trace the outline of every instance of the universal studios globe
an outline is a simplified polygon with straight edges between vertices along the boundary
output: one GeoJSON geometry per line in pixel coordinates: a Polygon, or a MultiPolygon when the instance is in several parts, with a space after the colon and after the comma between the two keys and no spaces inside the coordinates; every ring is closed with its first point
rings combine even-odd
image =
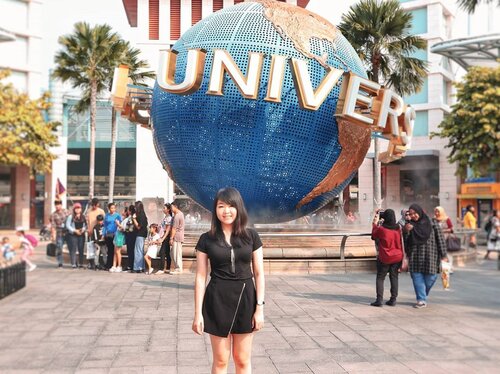
{"type": "Polygon", "coordinates": [[[172,48],[178,52],[175,82],[184,80],[188,49],[203,49],[207,52],[202,84],[199,90],[188,95],[178,95],[167,92],[155,85],[152,107],[153,139],[160,160],[172,178],[185,193],[205,208],[211,209],[216,192],[221,188],[229,186],[236,187],[243,196],[252,222],[284,222],[312,213],[332,200],[348,184],[369,147],[369,130],[361,142],[353,124],[342,133],[334,115],[339,97],[341,79],[316,111],[300,109],[291,70],[285,69],[280,103],[265,101],[272,54],[306,60],[313,87],[317,87],[325,75],[325,65],[366,77],[361,61],[351,46],[336,28],[320,17],[296,6],[270,0],[246,2],[218,11],[190,28],[172,48]],[[257,100],[245,99],[226,73],[223,96],[207,95],[213,52],[216,48],[226,50],[245,75],[250,52],[259,52],[265,54],[257,100]],[[325,179],[333,174],[337,181],[325,189],[325,179]]]}

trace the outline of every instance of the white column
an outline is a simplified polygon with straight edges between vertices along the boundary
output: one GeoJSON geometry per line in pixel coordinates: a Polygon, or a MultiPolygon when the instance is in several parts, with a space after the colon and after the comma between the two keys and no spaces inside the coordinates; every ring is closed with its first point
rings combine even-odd
{"type": "Polygon", "coordinates": [[[15,193],[14,197],[15,201],[15,205],[14,220],[15,226],[21,226],[26,229],[30,229],[30,182],[30,169],[24,165],[15,167],[14,177],[15,193]]]}
{"type": "Polygon", "coordinates": [[[152,133],[151,131],[140,126],[137,126],[136,159],[136,199],[141,200],[144,198],[153,198],[158,197],[163,198],[168,202],[169,184],[169,179],[167,174],[158,158],[153,144],[152,133]]]}
{"type": "Polygon", "coordinates": [[[149,41],[149,0],[138,0],[137,11],[137,29],[139,32],[138,37],[139,35],[139,42],[149,41]]]}
{"type": "Polygon", "coordinates": [[[228,6],[233,6],[234,4],[234,0],[224,0],[223,3],[223,8],[230,7],[228,6]]]}
{"type": "Polygon", "coordinates": [[[192,17],[192,5],[190,0],[181,0],[181,12],[180,17],[181,35],[182,35],[191,27],[192,17]]]}
{"type": "Polygon", "coordinates": [[[202,3],[202,19],[213,13],[213,0],[203,0],[202,3]]]}
{"type": "Polygon", "coordinates": [[[373,191],[373,158],[365,158],[362,164],[358,170],[358,185],[359,193],[358,197],[359,207],[359,213],[360,221],[364,226],[369,227],[372,212],[373,208],[373,200],[374,196],[373,191]]]}
{"type": "Polygon", "coordinates": [[[166,43],[170,43],[170,0],[159,0],[159,33],[160,41],[166,43]]]}

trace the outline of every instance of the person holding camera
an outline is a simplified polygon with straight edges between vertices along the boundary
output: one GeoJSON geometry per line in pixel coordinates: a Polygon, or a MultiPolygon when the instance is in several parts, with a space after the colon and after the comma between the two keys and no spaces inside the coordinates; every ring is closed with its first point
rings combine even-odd
{"type": "Polygon", "coordinates": [[[137,273],[143,272],[145,268],[144,255],[144,248],[145,240],[148,234],[148,222],[147,217],[144,210],[144,204],[140,201],[135,202],[135,211],[137,212],[132,215],[132,221],[134,225],[134,229],[136,236],[134,251],[134,256],[133,271],[137,273]]]}
{"type": "Polygon", "coordinates": [[[389,273],[391,298],[386,302],[386,305],[395,306],[398,294],[398,271],[400,267],[404,256],[401,233],[401,229],[396,220],[395,212],[391,209],[383,211],[379,209],[376,212],[372,224],[372,240],[377,241],[378,252],[377,261],[376,294],[376,300],[369,305],[381,308],[383,302],[384,284],[387,273],[389,273]]]}

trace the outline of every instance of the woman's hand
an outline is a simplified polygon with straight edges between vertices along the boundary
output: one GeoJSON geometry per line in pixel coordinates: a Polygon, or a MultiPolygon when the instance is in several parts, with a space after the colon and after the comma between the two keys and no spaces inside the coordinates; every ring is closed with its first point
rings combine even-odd
{"type": "Polygon", "coordinates": [[[196,334],[201,335],[202,335],[204,328],[204,321],[203,316],[195,316],[195,317],[192,324],[192,329],[196,334]]]}
{"type": "Polygon", "coordinates": [[[264,326],[264,317],[263,306],[257,306],[254,314],[252,320],[252,327],[254,331],[258,331],[262,329],[264,326]]]}
{"type": "Polygon", "coordinates": [[[410,231],[413,229],[413,225],[409,224],[411,223],[406,223],[404,227],[405,227],[405,231],[409,232],[410,231]]]}

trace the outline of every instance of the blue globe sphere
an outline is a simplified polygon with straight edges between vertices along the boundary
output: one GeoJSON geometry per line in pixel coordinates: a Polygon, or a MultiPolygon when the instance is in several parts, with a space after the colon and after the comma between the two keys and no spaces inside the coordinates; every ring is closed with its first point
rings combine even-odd
{"type": "Polygon", "coordinates": [[[341,80],[317,111],[300,109],[290,68],[285,69],[281,103],[265,102],[272,54],[307,60],[313,87],[317,87],[326,73],[320,59],[330,66],[366,77],[361,61],[347,40],[338,32],[328,40],[324,33],[324,24],[319,16],[309,17],[306,10],[277,1],[274,10],[265,2],[247,2],[226,8],[207,17],[188,30],[172,47],[178,52],[175,82],[184,81],[188,49],[202,48],[207,51],[203,81],[200,89],[191,95],[179,95],[165,92],[157,84],[154,90],[152,107],[153,139],[159,158],[167,171],[183,192],[207,209],[211,209],[216,192],[221,188],[229,186],[235,187],[241,192],[252,222],[284,222],[309,214],[331,201],[349,182],[356,170],[347,170],[347,176],[332,189],[324,192],[303,204],[299,204],[325,177],[336,162],[343,149],[340,143],[338,125],[334,115],[339,95],[341,80]],[[223,96],[206,95],[214,49],[226,49],[245,75],[250,51],[265,53],[258,99],[250,100],[243,98],[233,81],[226,75],[223,96]],[[297,12],[298,17],[306,17],[303,30],[283,27],[287,12],[297,12]]]}

